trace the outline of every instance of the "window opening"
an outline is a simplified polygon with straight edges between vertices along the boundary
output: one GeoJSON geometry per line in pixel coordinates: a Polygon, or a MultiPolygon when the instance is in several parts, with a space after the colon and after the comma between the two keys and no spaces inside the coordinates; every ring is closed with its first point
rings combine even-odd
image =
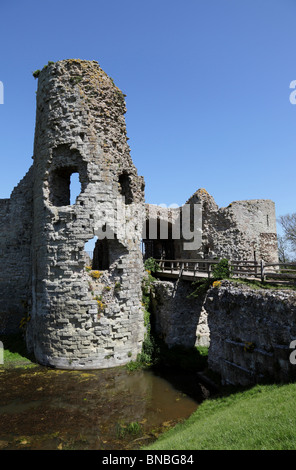
{"type": "Polygon", "coordinates": [[[75,204],[77,196],[81,193],[81,185],[79,179],[79,174],[76,168],[70,167],[60,167],[53,171],[51,175],[50,182],[50,201],[53,205],[58,207],[70,205],[75,204]]]}
{"type": "Polygon", "coordinates": [[[70,175],[70,204],[72,205],[76,203],[76,200],[79,195],[80,195],[81,191],[81,184],[79,178],[79,173],[77,172],[75,172],[70,175]]]}
{"type": "Polygon", "coordinates": [[[110,253],[108,240],[105,238],[101,240],[96,236],[94,238],[88,241],[85,245],[84,249],[86,260],[86,264],[94,270],[108,270],[110,266],[110,253]]]}
{"type": "Polygon", "coordinates": [[[133,200],[133,196],[131,188],[131,182],[130,177],[128,174],[124,173],[119,176],[119,180],[120,193],[125,199],[125,204],[132,204],[133,200]]]}
{"type": "Polygon", "coordinates": [[[96,244],[94,249],[92,263],[92,269],[95,270],[108,270],[110,266],[109,246],[108,241],[105,237],[103,240],[97,240],[96,244]]]}

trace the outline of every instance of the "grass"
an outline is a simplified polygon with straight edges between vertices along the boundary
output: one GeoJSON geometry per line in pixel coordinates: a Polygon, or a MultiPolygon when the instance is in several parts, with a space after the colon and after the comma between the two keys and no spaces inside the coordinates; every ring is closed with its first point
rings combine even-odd
{"type": "Polygon", "coordinates": [[[247,285],[255,289],[278,290],[296,290],[296,285],[287,283],[288,284],[278,283],[274,282],[274,283],[263,282],[256,280],[249,280],[238,278],[230,278],[226,280],[228,280],[234,283],[237,283],[247,285]]]}
{"type": "Polygon", "coordinates": [[[126,436],[127,435],[137,435],[141,433],[141,426],[137,421],[135,422],[131,422],[127,424],[121,423],[117,423],[116,429],[116,433],[118,438],[122,438],[126,436]]]}
{"type": "Polygon", "coordinates": [[[296,409],[293,404],[296,397],[296,384],[288,384],[286,385],[258,385],[250,389],[224,397],[204,401],[190,418],[164,434],[154,443],[143,450],[154,450],[292,450],[296,449],[296,435],[295,431],[296,419],[296,409]]]}
{"type": "Polygon", "coordinates": [[[36,366],[33,355],[29,354],[26,348],[25,342],[21,334],[17,334],[13,335],[7,335],[0,336],[0,341],[2,341],[4,349],[4,364],[0,365],[0,369],[6,368],[19,367],[29,367],[36,366]]]}

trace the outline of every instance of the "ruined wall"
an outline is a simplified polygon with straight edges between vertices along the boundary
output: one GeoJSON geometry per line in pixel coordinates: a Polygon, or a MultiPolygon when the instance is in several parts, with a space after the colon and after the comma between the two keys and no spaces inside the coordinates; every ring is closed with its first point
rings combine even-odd
{"type": "Polygon", "coordinates": [[[165,343],[170,347],[177,346],[182,346],[187,348],[191,348],[195,346],[209,346],[210,337],[207,319],[207,313],[204,308],[204,299],[193,298],[189,296],[194,290],[191,284],[185,281],[177,281],[173,282],[167,281],[154,281],[152,295],[153,317],[152,317],[156,335],[162,338],[165,343]]]}
{"type": "Polygon", "coordinates": [[[296,379],[296,365],[291,363],[290,356],[293,351],[290,347],[291,341],[296,340],[296,295],[295,291],[254,289],[236,282],[222,281],[220,287],[213,287],[208,290],[206,295],[200,298],[187,298],[193,289],[191,283],[185,281],[181,282],[155,281],[153,299],[153,321],[156,334],[170,347],[179,346],[190,348],[196,346],[209,346],[208,361],[209,369],[219,374],[223,384],[241,385],[246,386],[261,382],[272,381],[288,382],[296,379]]]}
{"type": "MultiPolygon", "coordinates": [[[[204,256],[220,258],[225,258],[233,260],[255,260],[259,261],[262,259],[267,262],[278,262],[277,232],[276,225],[275,205],[273,201],[269,200],[258,200],[236,201],[230,204],[225,208],[219,208],[212,197],[204,189],[200,189],[186,202],[189,204],[202,203],[202,246],[200,252],[204,256]]],[[[195,254],[191,252],[188,257],[193,258],[195,254]]]]}
{"type": "Polygon", "coordinates": [[[136,214],[143,213],[144,189],[143,178],[138,176],[130,157],[124,117],[125,109],[124,96],[95,61],[66,60],[49,65],[41,71],[38,79],[37,108],[34,151],[34,171],[33,204],[34,216],[32,244],[32,311],[27,330],[27,343],[40,363],[62,368],[103,368],[123,364],[135,358],[141,349],[144,332],[141,298],[141,283],[143,267],[140,249],[141,227],[136,214]],[[104,239],[99,247],[106,262],[96,274],[85,270],[84,245],[96,235],[104,239]],[[78,173],[81,185],[81,192],[74,204],[70,204],[69,184],[72,173],[78,173]]]}
{"type": "Polygon", "coordinates": [[[33,168],[31,168],[23,179],[13,191],[10,199],[6,199],[0,200],[0,333],[18,333],[21,319],[29,311],[31,304],[31,248],[32,226],[32,200],[33,168]]]}
{"type": "Polygon", "coordinates": [[[226,258],[232,260],[253,260],[278,263],[277,231],[276,226],[275,203],[270,200],[257,200],[235,201],[225,208],[219,208],[214,199],[205,189],[199,189],[181,208],[172,209],[146,204],[146,210],[147,226],[146,235],[150,242],[146,242],[147,247],[151,246],[151,256],[159,259],[162,252],[165,259],[170,259],[166,252],[173,255],[172,259],[226,258]],[[169,228],[167,239],[173,248],[165,241],[165,229],[162,234],[158,229],[157,239],[150,236],[148,228],[148,219],[150,227],[154,228],[158,219],[160,226],[165,227],[165,220],[169,228]],[[201,244],[198,249],[194,248],[192,241],[188,244],[188,232],[194,233],[195,241],[199,240],[198,230],[201,230],[201,244]],[[190,228],[184,222],[184,206],[190,206],[190,228]],[[201,205],[202,211],[201,222],[199,225],[198,213],[194,213],[194,205],[201,205]],[[187,233],[183,230],[187,226],[187,233]]]}
{"type": "Polygon", "coordinates": [[[210,344],[208,362],[209,368],[220,374],[223,383],[239,385],[247,385],[266,380],[273,380],[286,382],[296,378],[296,366],[290,363],[289,357],[292,351],[289,346],[292,340],[296,339],[296,293],[292,291],[256,290],[246,286],[223,280],[221,287],[211,289],[208,293],[205,305],[208,316],[208,322],[210,333],[210,344]]]}

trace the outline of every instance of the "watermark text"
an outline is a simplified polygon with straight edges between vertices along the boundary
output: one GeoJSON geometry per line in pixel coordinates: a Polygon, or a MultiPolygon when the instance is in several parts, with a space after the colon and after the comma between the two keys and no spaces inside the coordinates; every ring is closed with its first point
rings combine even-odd
{"type": "Polygon", "coordinates": [[[290,82],[290,89],[294,89],[295,90],[291,92],[290,95],[289,99],[291,104],[295,105],[296,103],[296,80],[294,80],[290,82]]]}
{"type": "Polygon", "coordinates": [[[0,340],[0,365],[3,365],[4,363],[4,347],[2,342],[0,340]]]}
{"type": "Polygon", "coordinates": [[[4,104],[4,86],[2,81],[0,81],[0,104],[4,104]]]}
{"type": "Polygon", "coordinates": [[[202,206],[200,203],[190,204],[186,204],[179,208],[175,208],[149,205],[147,209],[143,210],[142,204],[134,204],[126,205],[123,198],[119,197],[117,200],[116,210],[102,214],[97,223],[95,229],[95,234],[100,241],[105,238],[111,240],[115,238],[115,233],[121,239],[125,238],[130,239],[134,233],[140,233],[142,240],[178,240],[183,241],[183,250],[197,250],[201,247],[202,241],[202,206]]]}

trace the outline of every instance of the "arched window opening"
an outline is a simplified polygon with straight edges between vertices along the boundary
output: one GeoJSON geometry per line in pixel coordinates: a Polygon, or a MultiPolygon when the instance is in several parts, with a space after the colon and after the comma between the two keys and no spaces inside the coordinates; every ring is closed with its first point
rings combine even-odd
{"type": "Polygon", "coordinates": [[[124,173],[119,176],[119,185],[120,193],[125,199],[125,204],[132,204],[133,200],[133,196],[131,187],[131,183],[130,176],[126,173],[124,173]]]}
{"type": "Polygon", "coordinates": [[[108,239],[104,238],[105,239],[99,239],[96,235],[94,238],[88,241],[85,245],[84,249],[86,261],[86,265],[90,266],[94,270],[108,270],[110,266],[110,248],[109,244],[108,239]]]}
{"type": "Polygon", "coordinates": [[[50,201],[53,205],[58,207],[70,205],[75,204],[76,199],[81,192],[81,185],[79,180],[79,176],[78,169],[74,167],[61,167],[56,169],[51,173],[50,182],[50,201]]]}
{"type": "MultiPolygon", "coordinates": [[[[84,192],[89,182],[87,170],[87,163],[77,149],[70,148],[69,144],[62,144],[52,149],[52,163],[48,179],[49,191],[49,200],[51,204],[58,207],[71,205],[75,204],[80,193],[84,192]]],[[[80,199],[80,204],[83,203],[80,199]]]]}
{"type": "Polygon", "coordinates": [[[95,270],[108,270],[110,266],[110,257],[108,240],[106,238],[102,240],[97,240],[94,250],[92,264],[92,269],[95,270]]]}

